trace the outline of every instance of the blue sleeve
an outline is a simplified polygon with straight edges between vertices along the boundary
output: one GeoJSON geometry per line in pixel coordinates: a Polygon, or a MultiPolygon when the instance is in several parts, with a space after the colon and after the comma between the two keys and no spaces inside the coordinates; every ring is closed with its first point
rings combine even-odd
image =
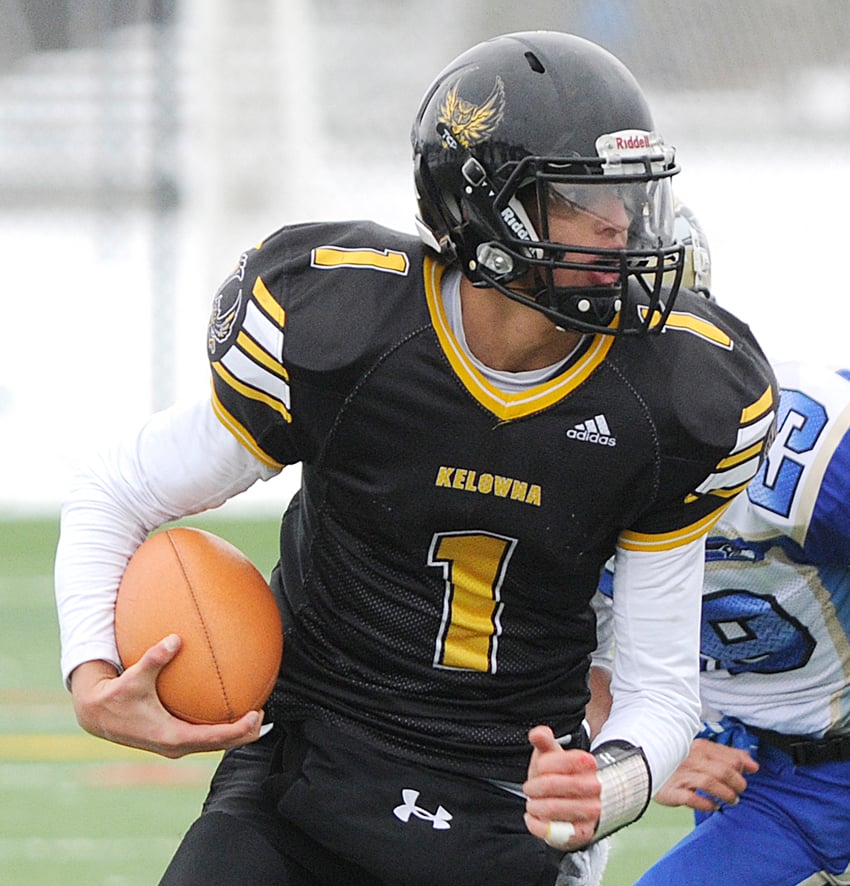
{"type": "Polygon", "coordinates": [[[804,546],[804,554],[813,561],[821,564],[850,565],[850,431],[844,436],[834,451],[826,470],[817,496],[804,546]]]}
{"type": "Polygon", "coordinates": [[[609,560],[602,572],[600,576],[598,587],[599,592],[609,598],[613,598],[613,560],[609,560]]]}

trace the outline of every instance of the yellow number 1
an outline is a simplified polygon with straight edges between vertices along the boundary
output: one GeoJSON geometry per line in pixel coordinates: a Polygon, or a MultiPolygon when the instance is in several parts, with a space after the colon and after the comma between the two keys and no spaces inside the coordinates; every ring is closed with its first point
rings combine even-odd
{"type": "Polygon", "coordinates": [[[445,596],[441,623],[435,647],[434,667],[457,668],[492,673],[497,671],[498,639],[501,633],[500,618],[503,606],[500,592],[506,570],[517,540],[489,533],[460,532],[434,534],[428,557],[428,565],[441,567],[445,581],[445,596]]]}

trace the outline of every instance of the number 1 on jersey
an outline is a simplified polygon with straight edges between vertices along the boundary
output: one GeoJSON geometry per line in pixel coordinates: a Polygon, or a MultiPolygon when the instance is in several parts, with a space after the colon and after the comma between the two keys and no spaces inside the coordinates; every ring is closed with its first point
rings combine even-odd
{"type": "Polygon", "coordinates": [[[442,568],[445,584],[445,596],[441,623],[435,646],[434,666],[495,673],[497,669],[498,638],[501,633],[500,615],[502,610],[501,585],[517,540],[489,533],[461,532],[434,534],[428,557],[428,565],[442,568]]]}

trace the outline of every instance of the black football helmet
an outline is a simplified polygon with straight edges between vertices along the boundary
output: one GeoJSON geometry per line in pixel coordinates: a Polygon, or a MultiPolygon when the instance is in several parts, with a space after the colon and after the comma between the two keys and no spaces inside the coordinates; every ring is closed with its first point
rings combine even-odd
{"type": "Polygon", "coordinates": [[[544,313],[559,327],[618,335],[660,331],[672,307],[682,278],[683,247],[675,242],[670,177],[678,172],[674,150],[657,135],[643,92],[624,64],[596,44],[569,34],[542,31],[509,34],[481,43],[459,56],[440,73],[425,95],[411,132],[418,207],[417,226],[423,241],[449,262],[459,261],[463,273],[477,286],[491,287],[544,313]],[[549,234],[550,212],[566,207],[595,217],[594,208],[605,193],[625,209],[628,228],[625,248],[605,248],[551,241],[549,234]],[[557,269],[594,272],[606,285],[560,286],[554,282],[557,269]]]}

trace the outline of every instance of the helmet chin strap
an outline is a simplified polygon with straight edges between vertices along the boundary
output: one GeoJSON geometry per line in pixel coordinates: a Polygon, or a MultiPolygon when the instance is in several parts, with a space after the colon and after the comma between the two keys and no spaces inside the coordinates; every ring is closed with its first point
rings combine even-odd
{"type": "Polygon", "coordinates": [[[531,272],[530,281],[532,285],[521,289],[484,274],[481,282],[476,285],[494,288],[510,299],[540,312],[550,319],[557,330],[564,332],[599,332],[599,326],[609,326],[617,311],[614,306],[614,302],[619,300],[619,296],[612,296],[607,305],[600,311],[598,292],[590,293],[598,297],[590,299],[586,297],[586,290],[580,289],[574,292],[570,289],[553,287],[556,303],[549,304],[550,289],[541,275],[539,268],[534,267],[531,272]],[[582,313],[575,305],[580,299],[586,303],[587,309],[582,313]]]}
{"type": "Polygon", "coordinates": [[[528,296],[536,303],[556,309],[560,313],[580,321],[589,321],[608,326],[622,306],[621,291],[619,287],[606,296],[606,287],[571,288],[555,286],[554,282],[547,283],[538,267],[533,267],[533,293],[528,296]],[[554,299],[554,304],[549,303],[554,299]]]}
{"type": "MultiPolygon", "coordinates": [[[[545,315],[559,331],[596,334],[605,331],[603,327],[610,326],[616,312],[611,305],[611,313],[606,315],[600,320],[584,315],[570,306],[565,310],[560,305],[550,306],[540,298],[549,291],[539,274],[539,270],[534,268],[535,281],[541,288],[534,292],[514,288],[485,272],[481,276],[481,280],[473,285],[492,288],[514,301],[524,305],[545,315]]],[[[573,292],[569,297],[575,299],[579,295],[573,292]]],[[[562,289],[563,294],[570,293],[569,289],[562,289]]],[[[617,334],[612,328],[609,334],[617,334]]],[[[578,289],[578,293],[587,291],[578,289]]],[[[595,315],[600,316],[597,310],[595,315]]]]}

